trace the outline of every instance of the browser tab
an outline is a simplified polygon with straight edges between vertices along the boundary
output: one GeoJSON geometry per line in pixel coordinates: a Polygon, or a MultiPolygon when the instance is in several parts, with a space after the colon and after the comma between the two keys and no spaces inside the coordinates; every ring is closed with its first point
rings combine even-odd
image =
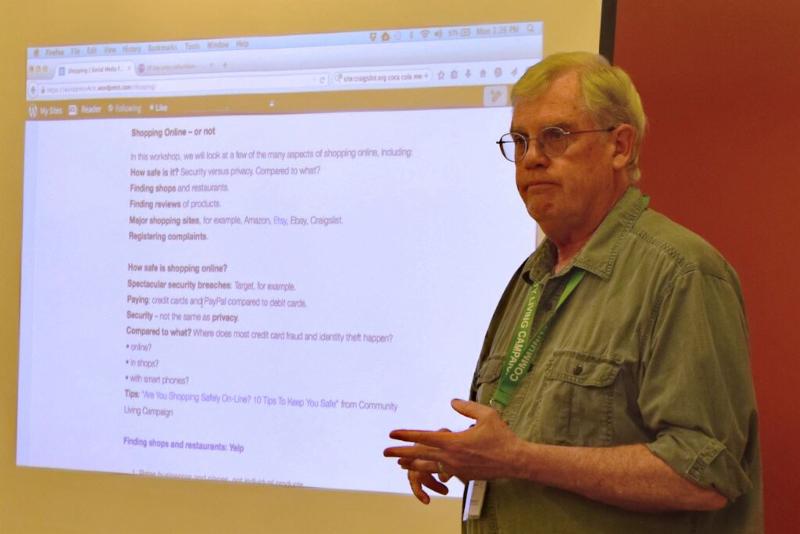
{"type": "Polygon", "coordinates": [[[64,81],[81,80],[93,80],[114,79],[129,78],[134,72],[134,67],[132,62],[80,62],[59,66],[57,74],[57,78],[64,81]]]}

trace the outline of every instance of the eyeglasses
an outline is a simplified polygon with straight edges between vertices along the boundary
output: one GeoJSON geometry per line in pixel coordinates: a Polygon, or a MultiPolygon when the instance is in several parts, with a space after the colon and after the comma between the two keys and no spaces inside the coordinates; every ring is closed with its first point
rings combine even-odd
{"type": "MultiPolygon", "coordinates": [[[[551,126],[541,129],[534,140],[538,149],[548,157],[553,158],[559,156],[564,153],[569,143],[569,137],[577,134],[603,132],[612,132],[617,126],[611,126],[607,128],[571,131],[555,126],[551,126]]],[[[517,163],[523,160],[528,150],[530,139],[525,135],[515,132],[511,132],[502,135],[497,143],[503,156],[512,163],[517,163]]]]}

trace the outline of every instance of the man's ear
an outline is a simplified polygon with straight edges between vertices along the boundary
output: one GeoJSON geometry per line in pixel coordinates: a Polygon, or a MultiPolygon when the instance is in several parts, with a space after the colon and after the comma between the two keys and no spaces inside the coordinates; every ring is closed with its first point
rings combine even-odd
{"type": "Polygon", "coordinates": [[[615,170],[622,170],[626,168],[630,162],[633,156],[633,148],[636,136],[634,128],[631,125],[623,123],[618,126],[612,133],[614,145],[614,150],[613,154],[612,165],[615,170]]]}

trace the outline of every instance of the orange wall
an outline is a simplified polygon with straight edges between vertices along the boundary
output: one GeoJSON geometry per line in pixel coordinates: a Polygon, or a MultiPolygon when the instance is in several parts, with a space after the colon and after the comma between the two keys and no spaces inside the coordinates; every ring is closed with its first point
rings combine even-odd
{"type": "Polygon", "coordinates": [[[643,189],[653,197],[652,206],[711,240],[736,268],[743,284],[751,331],[752,363],[761,415],[767,533],[774,534],[800,531],[800,453],[797,449],[800,439],[800,280],[792,276],[792,266],[800,266],[800,76],[800,2],[790,0],[618,0],[615,62],[630,72],[641,93],[650,122],[643,152],[643,189]]]}

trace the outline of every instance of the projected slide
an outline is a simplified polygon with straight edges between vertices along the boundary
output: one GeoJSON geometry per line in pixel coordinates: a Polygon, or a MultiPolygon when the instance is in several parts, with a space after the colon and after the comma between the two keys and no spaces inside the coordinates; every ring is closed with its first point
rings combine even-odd
{"type": "Polygon", "coordinates": [[[369,491],[407,492],[405,477],[381,455],[390,429],[407,426],[463,428],[467,423],[449,410],[449,399],[467,396],[473,366],[488,321],[507,277],[534,245],[534,228],[517,199],[511,166],[500,157],[494,142],[509,127],[509,87],[542,53],[542,24],[522,21],[514,24],[178,42],[87,45],[29,49],[26,126],[18,438],[18,465],[369,491]]]}

